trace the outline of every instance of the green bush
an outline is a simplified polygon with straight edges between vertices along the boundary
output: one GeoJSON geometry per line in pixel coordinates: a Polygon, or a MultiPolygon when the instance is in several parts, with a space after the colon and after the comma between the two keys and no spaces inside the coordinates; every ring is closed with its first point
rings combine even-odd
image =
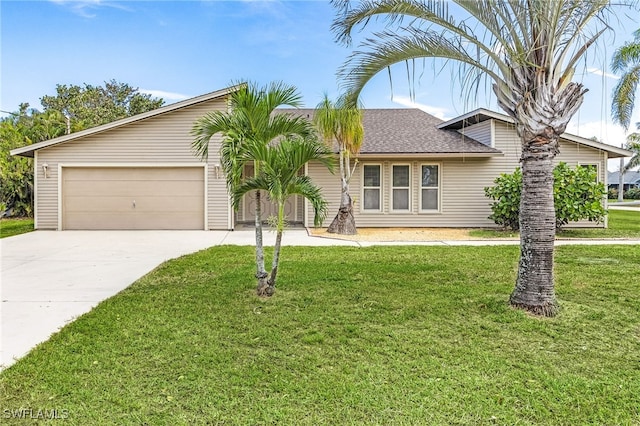
{"type": "Polygon", "coordinates": [[[0,124],[0,214],[9,208],[12,216],[32,216],[33,212],[33,160],[30,158],[16,157],[10,156],[9,150],[25,145],[28,141],[11,122],[5,121],[0,124]]]}
{"type": "MultiPolygon", "coordinates": [[[[565,163],[560,163],[554,170],[554,200],[556,215],[556,225],[558,229],[570,222],[586,219],[590,221],[601,222],[604,218],[606,211],[603,206],[602,200],[606,192],[604,184],[597,182],[596,170],[589,167],[581,167],[571,168],[565,163]]],[[[520,197],[522,189],[522,171],[518,168],[511,174],[502,174],[494,180],[495,186],[484,188],[486,196],[493,200],[491,206],[492,214],[488,217],[502,227],[513,230],[519,230],[519,219],[520,197]]]]}
{"type": "Polygon", "coordinates": [[[609,200],[617,200],[618,196],[618,189],[614,188],[612,188],[608,190],[607,196],[609,200]]]}
{"type": "Polygon", "coordinates": [[[512,174],[502,173],[499,177],[494,180],[495,186],[484,188],[485,195],[495,202],[491,205],[492,213],[488,218],[506,229],[519,230],[519,219],[520,197],[522,186],[522,175],[520,167],[515,170],[512,174]]]}
{"type": "Polygon", "coordinates": [[[640,199],[640,188],[631,188],[624,193],[624,197],[627,199],[631,199],[638,200],[640,199]]]}

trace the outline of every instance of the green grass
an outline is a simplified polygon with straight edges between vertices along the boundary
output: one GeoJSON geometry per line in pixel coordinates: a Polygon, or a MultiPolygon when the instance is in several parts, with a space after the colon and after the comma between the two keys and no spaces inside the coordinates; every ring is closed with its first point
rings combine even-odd
{"type": "MultiPolygon", "coordinates": [[[[640,238],[640,208],[637,212],[633,211],[617,210],[609,209],[608,229],[597,228],[585,229],[566,229],[557,233],[557,238],[640,238]]],[[[489,229],[476,229],[468,231],[471,236],[481,238],[516,238],[519,236],[518,232],[489,229]]]]}
{"type": "Polygon", "coordinates": [[[3,238],[30,232],[34,230],[34,222],[32,218],[21,218],[17,219],[0,219],[0,238],[3,238]]]}
{"type": "Polygon", "coordinates": [[[517,266],[518,247],[459,247],[283,248],[280,282],[276,295],[269,300],[255,298],[251,247],[218,247],[168,262],[68,326],[0,375],[0,413],[3,424],[26,424],[6,416],[12,409],[55,409],[69,415],[64,424],[172,425],[225,424],[347,425],[360,424],[399,425],[516,425],[640,424],[640,280],[640,248],[633,246],[568,246],[558,248],[556,258],[557,291],[563,310],[553,319],[534,318],[507,305],[517,266]]]}

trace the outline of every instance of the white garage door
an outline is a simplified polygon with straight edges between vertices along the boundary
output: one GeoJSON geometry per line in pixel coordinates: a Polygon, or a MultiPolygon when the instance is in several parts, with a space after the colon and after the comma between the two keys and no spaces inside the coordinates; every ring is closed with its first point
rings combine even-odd
{"type": "Polygon", "coordinates": [[[103,230],[204,229],[204,168],[198,167],[64,167],[62,173],[62,228],[68,230],[79,229],[103,230]]]}

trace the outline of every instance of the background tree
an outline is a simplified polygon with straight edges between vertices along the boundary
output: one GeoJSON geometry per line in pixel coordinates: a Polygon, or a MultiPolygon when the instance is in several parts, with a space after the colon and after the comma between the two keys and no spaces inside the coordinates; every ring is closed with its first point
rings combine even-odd
{"type": "Polygon", "coordinates": [[[357,230],[353,213],[353,203],[349,193],[349,183],[357,167],[358,160],[356,156],[360,149],[364,138],[364,131],[362,123],[362,112],[358,106],[352,106],[346,101],[349,97],[343,97],[334,104],[325,93],[324,99],[317,106],[314,117],[314,123],[325,142],[330,148],[336,147],[339,154],[339,166],[341,185],[341,199],[338,213],[328,228],[328,233],[347,234],[356,234],[357,230]],[[353,165],[350,160],[355,157],[353,165]]]}
{"type": "Polygon", "coordinates": [[[626,43],[615,51],[612,59],[611,66],[612,71],[622,75],[613,92],[612,107],[612,114],[614,121],[622,125],[626,131],[629,127],[635,104],[635,98],[640,80],[640,28],[634,32],[634,40],[626,43]]]}
{"type": "MultiPolygon", "coordinates": [[[[315,134],[312,124],[305,118],[275,110],[285,106],[297,108],[302,106],[301,96],[295,87],[279,82],[273,82],[263,88],[254,83],[241,83],[229,97],[229,111],[216,111],[209,113],[197,120],[192,129],[193,140],[192,147],[195,154],[202,159],[207,159],[209,154],[209,142],[214,135],[221,134],[223,138],[220,151],[221,163],[230,194],[234,194],[247,178],[244,174],[245,165],[254,164],[254,177],[261,176],[262,160],[254,159],[249,155],[249,148],[256,145],[266,146],[283,138],[301,137],[305,139],[315,134]]],[[[268,296],[269,283],[265,265],[262,229],[261,188],[255,188],[256,277],[257,281],[257,295],[268,296]]]]}
{"type": "MultiPolygon", "coordinates": [[[[628,161],[624,168],[624,172],[628,171],[639,166],[640,166],[640,133],[636,132],[631,134],[627,136],[627,142],[625,148],[633,152],[634,153],[629,162],[628,161]]],[[[638,130],[640,130],[640,123],[638,123],[638,130]]]]}
{"type": "Polygon", "coordinates": [[[148,94],[140,93],[138,88],[133,87],[125,83],[120,83],[115,80],[104,82],[104,86],[94,86],[87,84],[83,86],[57,84],[56,89],[56,96],[46,95],[41,98],[41,103],[44,108],[44,112],[57,111],[67,118],[67,133],[112,122],[119,119],[156,109],[162,106],[164,102],[162,98],[154,98],[148,94]]]}
{"type": "Polygon", "coordinates": [[[339,41],[350,45],[352,33],[376,20],[387,24],[387,28],[370,35],[351,56],[339,72],[348,91],[357,97],[368,81],[379,72],[399,62],[406,62],[410,79],[416,58],[440,58],[459,64],[462,69],[463,88],[470,89],[467,83],[476,86],[485,79],[490,80],[499,105],[514,120],[522,145],[523,188],[520,211],[520,258],[515,288],[510,298],[510,304],[540,315],[554,316],[557,311],[553,272],[553,259],[556,221],[553,200],[553,160],[558,152],[558,139],[582,103],[586,89],[579,83],[571,82],[576,66],[591,46],[607,29],[608,2],[600,0],[533,1],[529,0],[448,1],[386,0],[358,1],[332,0],[339,14],[332,25],[339,41]],[[463,18],[457,19],[449,11],[449,4],[454,4],[463,18]]]}
{"type": "Polygon", "coordinates": [[[318,141],[315,135],[306,139],[299,137],[288,137],[281,140],[275,145],[267,145],[254,141],[249,143],[244,153],[246,160],[261,163],[260,172],[253,177],[248,177],[240,185],[236,186],[232,194],[233,206],[237,209],[243,196],[248,192],[264,190],[277,205],[277,216],[275,220],[276,237],[273,254],[271,271],[267,279],[267,287],[259,292],[268,296],[274,295],[280,256],[282,237],[286,225],[285,218],[285,205],[288,198],[297,194],[307,199],[314,208],[314,224],[319,227],[326,217],[327,209],[327,203],[321,193],[321,189],[312,182],[309,176],[301,176],[297,173],[310,161],[318,161],[332,170],[333,166],[333,154],[325,145],[318,141]]]}

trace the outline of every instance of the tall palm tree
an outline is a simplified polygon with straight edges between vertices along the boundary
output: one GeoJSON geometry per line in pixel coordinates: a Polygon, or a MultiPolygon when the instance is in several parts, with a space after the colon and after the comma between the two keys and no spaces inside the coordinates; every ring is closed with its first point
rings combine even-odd
{"type": "Polygon", "coordinates": [[[231,194],[234,207],[237,208],[243,196],[248,192],[264,190],[277,205],[277,215],[275,223],[276,237],[270,273],[266,280],[267,286],[260,291],[261,295],[269,296],[274,295],[279,263],[282,237],[285,227],[285,205],[288,198],[296,194],[303,196],[310,202],[314,210],[314,222],[317,227],[325,220],[327,209],[327,203],[323,197],[320,188],[314,184],[308,176],[301,176],[297,173],[309,161],[318,161],[332,170],[333,166],[333,156],[331,151],[314,137],[304,139],[300,137],[288,137],[280,140],[277,145],[266,145],[259,142],[250,142],[244,154],[246,160],[251,160],[260,163],[261,167],[260,173],[247,179],[235,188],[231,194]]]}
{"type": "MultiPolygon", "coordinates": [[[[626,172],[636,167],[640,166],[640,133],[636,132],[628,135],[627,138],[627,142],[625,148],[633,152],[634,153],[630,160],[624,167],[621,173],[626,172]]],[[[638,130],[640,130],[640,122],[638,125],[638,130]]]]}
{"type": "Polygon", "coordinates": [[[622,74],[618,83],[614,89],[612,103],[612,115],[615,121],[621,124],[626,129],[630,128],[629,127],[635,103],[635,98],[640,80],[640,28],[634,32],[634,40],[625,44],[615,51],[612,59],[611,68],[613,72],[622,74]]]}
{"type": "Polygon", "coordinates": [[[353,214],[353,204],[349,192],[349,184],[357,166],[357,158],[352,166],[351,158],[356,156],[360,149],[364,138],[364,131],[362,123],[362,112],[358,106],[352,106],[346,102],[349,97],[343,97],[334,103],[325,94],[324,98],[317,106],[313,121],[326,144],[332,148],[336,144],[339,154],[339,167],[341,183],[341,200],[338,213],[328,228],[328,233],[347,234],[351,235],[357,233],[355,221],[353,214]]]}
{"type": "MultiPolygon", "coordinates": [[[[276,108],[287,106],[296,108],[302,106],[301,96],[295,87],[279,82],[274,82],[262,87],[254,83],[242,83],[237,85],[236,89],[229,97],[229,109],[225,111],[215,111],[207,114],[195,122],[191,133],[194,137],[192,148],[195,154],[202,159],[207,159],[209,154],[209,142],[214,135],[221,134],[223,138],[220,151],[221,163],[230,193],[234,193],[244,180],[243,171],[246,164],[253,163],[255,176],[259,176],[261,171],[261,161],[252,159],[246,155],[248,147],[255,144],[265,146],[281,138],[299,136],[305,138],[313,134],[314,130],[310,122],[302,117],[284,113],[275,113],[276,108]]],[[[261,198],[261,191],[256,188],[255,195],[256,204],[255,211],[256,261],[257,293],[263,295],[268,286],[264,257],[262,225],[261,198]]]]}
{"type": "Polygon", "coordinates": [[[357,96],[372,76],[396,63],[405,62],[410,78],[417,58],[442,58],[460,65],[463,72],[463,88],[469,83],[476,89],[483,79],[490,81],[500,107],[515,120],[517,131],[521,139],[523,184],[520,213],[520,259],[515,288],[510,298],[510,304],[540,315],[553,316],[557,311],[553,273],[553,260],[555,233],[555,217],[553,195],[553,160],[557,153],[559,137],[582,103],[586,89],[579,83],[571,82],[577,64],[584,56],[588,49],[607,29],[606,16],[608,0],[568,0],[551,2],[544,0],[429,1],[407,0],[332,0],[338,14],[332,26],[339,41],[350,45],[352,34],[375,21],[387,23],[386,29],[371,34],[350,57],[339,72],[348,91],[357,96]],[[458,19],[448,12],[451,3],[464,18],[458,19]]]}

